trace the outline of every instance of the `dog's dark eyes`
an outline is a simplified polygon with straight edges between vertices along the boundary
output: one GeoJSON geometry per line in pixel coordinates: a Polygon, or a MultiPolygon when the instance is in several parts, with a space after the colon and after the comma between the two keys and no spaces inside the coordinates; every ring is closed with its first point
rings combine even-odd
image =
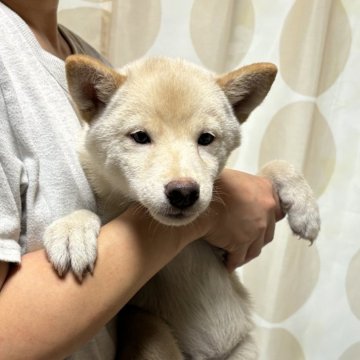
{"type": "Polygon", "coordinates": [[[210,133],[203,133],[199,136],[198,140],[198,144],[204,146],[210,145],[213,142],[215,138],[215,136],[210,133]]]}
{"type": "Polygon", "coordinates": [[[130,135],[134,140],[137,143],[142,144],[146,144],[151,143],[151,140],[149,136],[146,132],[142,131],[138,131],[131,134],[130,135]]]}

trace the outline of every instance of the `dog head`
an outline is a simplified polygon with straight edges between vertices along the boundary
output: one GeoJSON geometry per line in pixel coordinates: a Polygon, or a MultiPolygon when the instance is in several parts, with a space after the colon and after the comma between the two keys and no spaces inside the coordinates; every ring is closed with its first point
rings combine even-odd
{"type": "Polygon", "coordinates": [[[69,90],[81,116],[89,125],[85,140],[85,147],[90,156],[97,173],[101,175],[115,192],[119,191],[133,201],[137,201],[147,208],[155,219],[165,224],[178,225],[189,223],[207,208],[212,198],[214,181],[224,166],[229,155],[240,143],[240,123],[244,122],[254,108],[260,104],[270,89],[276,74],[276,66],[266,63],[250,65],[220,76],[215,76],[211,73],[185,61],[165,58],[152,58],[139,61],[128,66],[117,72],[86,56],[74,55],[67,58],[66,67],[69,90]]]}

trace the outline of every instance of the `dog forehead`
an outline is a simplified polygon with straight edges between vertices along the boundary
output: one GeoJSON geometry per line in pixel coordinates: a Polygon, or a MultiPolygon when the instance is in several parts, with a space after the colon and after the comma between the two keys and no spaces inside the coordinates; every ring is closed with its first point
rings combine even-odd
{"type": "Polygon", "coordinates": [[[150,58],[134,65],[125,70],[128,79],[127,90],[129,97],[138,102],[148,112],[154,112],[158,116],[168,119],[172,119],[176,120],[190,118],[193,113],[216,113],[219,109],[223,108],[224,97],[220,89],[217,85],[213,74],[197,66],[180,59],[156,58],[150,58]]]}
{"type": "Polygon", "coordinates": [[[183,76],[190,74],[199,78],[205,78],[209,79],[212,78],[212,73],[198,66],[183,59],[178,59],[163,57],[152,57],[148,58],[144,58],[129,64],[120,71],[129,77],[151,78],[152,76],[159,77],[162,75],[169,77],[173,77],[178,75],[183,76]]]}

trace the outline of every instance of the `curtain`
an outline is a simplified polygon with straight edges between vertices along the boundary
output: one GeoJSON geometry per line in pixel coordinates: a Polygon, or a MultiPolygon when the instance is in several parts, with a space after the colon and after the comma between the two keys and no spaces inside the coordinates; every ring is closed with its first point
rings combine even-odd
{"type": "Polygon", "coordinates": [[[161,55],[184,58],[219,73],[250,63],[267,61],[275,63],[280,71],[268,97],[243,126],[243,143],[232,155],[228,166],[254,173],[268,160],[280,158],[290,161],[302,171],[312,187],[318,200],[322,219],[322,228],[319,238],[313,246],[294,237],[284,219],[278,224],[274,241],[264,248],[261,255],[238,271],[253,297],[257,336],[262,359],[267,360],[352,360],[360,359],[360,242],[356,229],[360,222],[360,2],[352,0],[121,0],[61,0],[58,20],[80,35],[106,56],[116,68],[143,56],[161,55]]]}

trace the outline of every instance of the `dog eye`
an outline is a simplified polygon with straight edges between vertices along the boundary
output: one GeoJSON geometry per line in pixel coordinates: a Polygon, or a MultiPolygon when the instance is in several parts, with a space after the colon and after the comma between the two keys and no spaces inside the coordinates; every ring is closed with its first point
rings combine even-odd
{"type": "Polygon", "coordinates": [[[198,140],[198,144],[204,146],[210,145],[213,142],[215,138],[215,136],[210,133],[203,133],[199,136],[198,140]]]}
{"type": "Polygon", "coordinates": [[[136,143],[143,144],[151,143],[151,140],[149,136],[146,132],[142,131],[138,131],[131,134],[130,135],[136,143]]]}

